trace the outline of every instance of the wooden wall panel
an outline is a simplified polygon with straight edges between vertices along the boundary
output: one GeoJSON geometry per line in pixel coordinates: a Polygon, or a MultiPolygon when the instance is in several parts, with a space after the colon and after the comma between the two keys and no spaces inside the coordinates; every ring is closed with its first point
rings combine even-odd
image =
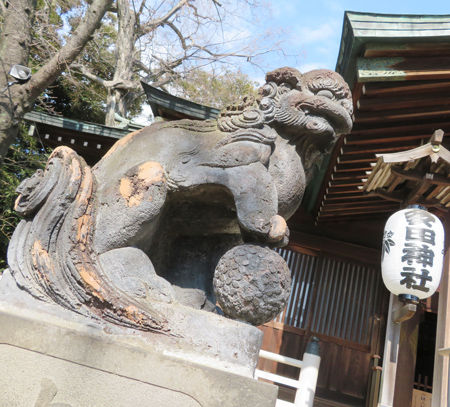
{"type": "MultiPolygon", "coordinates": [[[[318,395],[328,395],[332,393],[337,399],[347,396],[361,401],[365,398],[370,369],[370,352],[354,349],[341,344],[320,340],[320,351],[322,358],[319,373],[317,391],[318,395]]],[[[264,333],[262,349],[298,359],[302,359],[306,344],[306,338],[305,333],[296,333],[270,326],[259,327],[264,333]]],[[[297,379],[299,373],[298,369],[261,359],[258,368],[292,378],[297,379]]]]}
{"type": "MultiPolygon", "coordinates": [[[[259,328],[264,332],[262,349],[301,360],[310,336],[317,336],[320,341],[321,364],[319,374],[316,394],[321,403],[336,403],[323,405],[342,405],[363,406],[367,391],[371,365],[371,357],[379,351],[383,335],[381,331],[387,302],[379,271],[375,267],[309,252],[303,253],[281,248],[278,252],[285,258],[291,270],[292,280],[292,291],[287,307],[279,317],[259,328]]],[[[263,360],[259,363],[258,368],[292,378],[298,379],[299,369],[263,360]]],[[[279,393],[287,400],[292,399],[292,393],[288,389],[282,388],[279,393]]]]}

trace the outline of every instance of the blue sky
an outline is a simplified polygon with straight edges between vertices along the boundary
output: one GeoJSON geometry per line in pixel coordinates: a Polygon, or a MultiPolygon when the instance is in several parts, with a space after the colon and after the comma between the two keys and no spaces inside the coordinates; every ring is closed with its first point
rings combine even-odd
{"type": "MultiPolygon", "coordinates": [[[[388,0],[375,0],[367,1],[345,0],[274,0],[267,3],[267,12],[265,16],[258,16],[258,26],[267,28],[280,35],[283,50],[287,55],[279,53],[272,54],[259,61],[265,70],[270,70],[283,66],[292,66],[302,71],[318,68],[334,69],[338,53],[345,10],[354,11],[393,14],[450,14],[450,0],[412,0],[408,1],[388,0]]],[[[247,66],[241,68],[256,80],[261,81],[263,77],[262,71],[247,66]]]]}
{"type": "MultiPolygon", "coordinates": [[[[272,47],[274,42],[280,41],[279,46],[284,52],[273,52],[265,55],[256,60],[257,66],[246,63],[241,60],[235,61],[239,68],[260,85],[264,83],[265,72],[284,66],[290,66],[298,69],[302,72],[319,68],[335,69],[338,54],[345,10],[352,11],[394,14],[450,14],[450,0],[359,0],[260,0],[263,6],[250,11],[243,6],[236,11],[230,25],[225,25],[228,29],[224,36],[244,39],[249,42],[256,41],[263,49],[272,47]],[[256,39],[265,36],[267,40],[256,39]]],[[[148,117],[148,105],[139,119],[148,117]]]]}

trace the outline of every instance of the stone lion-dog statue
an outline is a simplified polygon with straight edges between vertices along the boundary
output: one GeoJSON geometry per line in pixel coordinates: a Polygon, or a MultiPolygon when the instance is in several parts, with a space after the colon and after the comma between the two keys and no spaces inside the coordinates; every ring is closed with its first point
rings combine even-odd
{"type": "Polygon", "coordinates": [[[24,218],[15,230],[8,251],[8,264],[17,285],[37,299],[56,304],[83,315],[144,331],[171,332],[171,319],[157,310],[156,303],[181,304],[199,309],[214,310],[217,299],[225,315],[257,325],[273,318],[283,307],[289,293],[290,278],[286,263],[271,247],[286,245],[288,239],[287,220],[300,205],[305,187],[320,156],[338,136],[351,130],[352,101],[349,87],[337,73],[326,70],[316,70],[303,74],[292,68],[281,68],[267,74],[266,81],[257,98],[248,98],[223,110],[218,118],[204,121],[184,120],[154,123],[119,140],[92,169],[69,147],[58,147],[52,152],[44,171],[39,170],[19,186],[15,208],[24,218]]]}

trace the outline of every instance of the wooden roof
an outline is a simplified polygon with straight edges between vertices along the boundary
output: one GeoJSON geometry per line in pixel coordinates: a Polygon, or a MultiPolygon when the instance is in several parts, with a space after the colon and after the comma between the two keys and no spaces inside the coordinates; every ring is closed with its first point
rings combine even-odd
{"type": "Polygon", "coordinates": [[[400,203],[404,207],[413,204],[419,204],[426,207],[435,208],[445,213],[450,205],[450,179],[448,175],[450,171],[450,151],[441,145],[443,140],[443,130],[436,130],[428,143],[410,150],[393,153],[377,155],[378,160],[361,189],[369,196],[379,196],[384,199],[400,203]]]}
{"type": "Polygon", "coordinates": [[[315,201],[314,214],[319,221],[342,219],[346,217],[372,217],[396,211],[400,204],[375,196],[367,196],[361,189],[377,159],[377,154],[393,153],[407,150],[426,144],[435,130],[442,128],[445,134],[450,134],[450,15],[438,16],[384,15],[346,12],[339,56],[336,69],[352,87],[355,111],[353,131],[339,140],[330,158],[328,168],[315,201]]]}
{"type": "Polygon", "coordinates": [[[91,165],[95,164],[109,149],[116,141],[131,132],[143,127],[131,124],[123,128],[111,127],[98,124],[80,121],[36,111],[26,113],[24,119],[33,126],[32,130],[34,135],[38,136],[44,145],[52,149],[63,144],[69,146],[79,154],[91,165]]]}

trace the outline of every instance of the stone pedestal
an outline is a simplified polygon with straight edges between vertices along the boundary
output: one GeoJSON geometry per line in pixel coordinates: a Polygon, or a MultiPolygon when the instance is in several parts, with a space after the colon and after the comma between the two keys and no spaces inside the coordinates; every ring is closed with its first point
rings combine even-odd
{"type": "MultiPolygon", "coordinates": [[[[144,337],[130,330],[112,331],[70,313],[58,315],[45,309],[45,304],[32,300],[37,306],[30,308],[28,300],[23,303],[18,299],[12,299],[0,289],[0,406],[41,407],[126,407],[130,406],[181,407],[199,406],[236,407],[274,407],[278,388],[270,384],[254,381],[243,369],[239,375],[238,369],[218,355],[216,364],[212,353],[202,352],[196,354],[194,345],[188,357],[183,358],[183,345],[176,351],[176,343],[182,343],[184,338],[164,338],[160,333],[144,337]]],[[[216,343],[211,343],[211,348],[217,347],[216,343]]],[[[200,350],[205,346],[200,342],[200,350]]],[[[4,280],[0,286],[5,287],[4,280]]]]}

